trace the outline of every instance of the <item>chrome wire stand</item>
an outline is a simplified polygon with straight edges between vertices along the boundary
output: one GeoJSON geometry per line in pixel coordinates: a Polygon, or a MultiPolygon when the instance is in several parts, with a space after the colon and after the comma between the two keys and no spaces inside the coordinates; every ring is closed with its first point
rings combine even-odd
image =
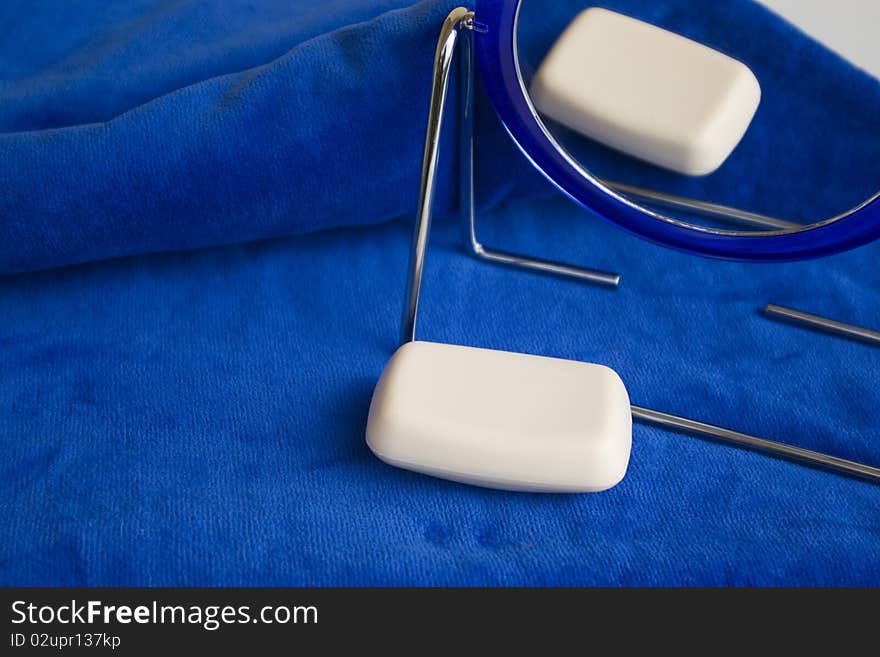
{"type": "Polygon", "coordinates": [[[468,253],[477,258],[494,264],[524,269],[540,273],[574,279],[585,283],[614,288],[618,288],[621,277],[617,274],[489,248],[478,239],[476,228],[474,189],[474,82],[475,78],[473,56],[473,14],[466,19],[459,52],[460,62],[460,94],[461,98],[459,148],[460,173],[459,198],[464,245],[468,253]]]}
{"type": "MultiPolygon", "coordinates": [[[[472,255],[490,262],[557,275],[572,277],[587,282],[616,287],[620,276],[488,249],[477,240],[475,225],[473,158],[473,63],[472,50],[473,12],[459,6],[452,11],[443,24],[434,59],[433,81],[421,178],[419,207],[412,242],[401,328],[401,343],[414,341],[424,265],[431,225],[439,145],[446,105],[451,66],[460,37],[461,43],[462,87],[460,209],[467,249],[472,255]]],[[[683,434],[699,437],[844,475],[880,483],[880,468],[867,465],[678,416],[634,405],[632,409],[633,420],[683,434]]],[[[759,215],[739,219],[765,224],[780,221],[759,215]]],[[[689,203],[688,199],[672,197],[664,199],[673,204],[689,203]]],[[[730,209],[713,205],[712,212],[723,212],[730,209]]]]}
{"type": "Polygon", "coordinates": [[[580,267],[520,254],[491,249],[480,242],[477,235],[474,202],[473,84],[474,80],[473,43],[474,13],[460,6],[452,11],[443,24],[435,53],[432,88],[420,187],[420,199],[411,256],[404,316],[401,328],[401,338],[405,341],[413,340],[426,250],[430,230],[435,189],[439,142],[445,115],[452,62],[459,42],[461,99],[460,116],[460,208],[465,248],[472,256],[491,263],[547,274],[571,278],[587,283],[615,288],[621,283],[618,274],[580,267]]]}

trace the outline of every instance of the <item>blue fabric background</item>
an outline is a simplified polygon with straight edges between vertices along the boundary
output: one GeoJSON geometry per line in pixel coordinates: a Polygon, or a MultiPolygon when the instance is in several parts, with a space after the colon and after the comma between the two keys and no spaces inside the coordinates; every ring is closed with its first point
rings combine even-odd
{"type": "MultiPolygon", "coordinates": [[[[541,497],[475,489],[392,469],[372,457],[362,439],[372,385],[395,347],[410,224],[365,225],[412,214],[431,52],[437,26],[451,3],[338,2],[317,8],[311,3],[93,3],[3,4],[0,22],[10,36],[0,47],[0,270],[14,272],[103,258],[350,226],[271,242],[135,257],[0,278],[0,536],[0,584],[280,585],[419,584],[880,584],[880,487],[637,425],[630,473],[620,486],[600,495],[541,497]]],[[[620,371],[634,402],[870,462],[880,462],[877,429],[879,351],[766,321],[756,310],[771,300],[869,325],[880,325],[878,246],[816,262],[770,266],[708,261],[663,250],[590,218],[563,199],[540,193],[547,187],[516,161],[485,110],[481,119],[482,182],[492,201],[508,198],[480,218],[488,241],[622,272],[624,286],[616,292],[489,267],[461,254],[454,223],[437,222],[426,277],[420,338],[602,362],[620,371]]],[[[761,20],[800,47],[820,49],[749,2],[734,2],[743,20],[761,20]]],[[[834,65],[847,84],[864,78],[825,52],[818,68],[834,65]]],[[[452,157],[445,157],[444,180],[452,180],[452,157]]],[[[440,199],[447,209],[454,202],[450,185],[440,199]]],[[[707,30],[720,14],[703,10],[707,30]]]]}

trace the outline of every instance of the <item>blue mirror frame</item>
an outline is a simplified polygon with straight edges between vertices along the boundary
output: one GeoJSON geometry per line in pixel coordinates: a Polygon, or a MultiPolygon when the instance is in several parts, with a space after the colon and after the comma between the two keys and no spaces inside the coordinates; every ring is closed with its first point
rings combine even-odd
{"type": "Polygon", "coordinates": [[[486,91],[503,125],[521,151],[548,180],[573,200],[608,221],[632,233],[661,245],[700,255],[726,259],[771,262],[816,258],[852,249],[880,238],[880,192],[847,213],[797,230],[754,233],[719,230],[690,225],[639,206],[609,189],[576,162],[554,138],[538,115],[528,96],[519,68],[517,49],[517,23],[522,0],[476,0],[474,41],[476,62],[486,91]]]}

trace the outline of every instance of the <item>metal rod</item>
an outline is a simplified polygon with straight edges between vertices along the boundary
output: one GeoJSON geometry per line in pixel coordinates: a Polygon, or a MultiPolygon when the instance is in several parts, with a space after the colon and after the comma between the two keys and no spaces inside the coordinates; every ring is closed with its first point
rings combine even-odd
{"type": "Polygon", "coordinates": [[[637,406],[632,406],[633,419],[649,425],[657,426],[675,432],[689,434],[742,448],[760,452],[813,467],[830,471],[847,476],[865,479],[880,484],[880,468],[875,467],[810,450],[801,448],[669,414],[637,406]]]}
{"type": "Polygon", "coordinates": [[[833,320],[801,311],[772,304],[768,304],[764,310],[768,317],[806,328],[819,331],[841,337],[866,343],[873,346],[880,346],[880,332],[862,327],[833,320]]]}
{"type": "Polygon", "coordinates": [[[789,230],[802,229],[804,225],[719,204],[670,194],[614,181],[603,180],[601,182],[615,191],[642,201],[649,201],[668,208],[688,211],[705,216],[736,224],[772,230],[789,230]]]}
{"type": "Polygon", "coordinates": [[[490,263],[561,277],[574,279],[585,283],[614,288],[619,286],[621,278],[619,274],[567,264],[526,255],[488,248],[477,238],[474,193],[474,148],[473,125],[474,121],[473,56],[473,34],[469,30],[462,34],[460,52],[461,71],[460,148],[460,210],[465,248],[472,256],[490,263]]]}
{"type": "MultiPolygon", "coordinates": [[[[448,88],[450,68],[459,34],[465,28],[462,68],[462,112],[461,155],[462,165],[460,181],[462,216],[466,244],[473,255],[494,262],[614,286],[620,281],[618,275],[593,271],[529,257],[486,249],[477,239],[475,227],[473,176],[473,127],[472,52],[470,29],[473,25],[473,13],[461,7],[453,10],[444,23],[435,55],[433,84],[422,172],[419,209],[411,249],[405,304],[400,336],[404,343],[414,340],[421,283],[430,227],[440,136],[448,88]]],[[[839,458],[637,406],[631,406],[634,420],[756,451],[880,483],[880,469],[839,458]]],[[[864,329],[832,322],[838,328],[857,329],[861,333],[864,329]]],[[[880,335],[868,331],[879,339],[880,335]]]]}
{"type": "Polygon", "coordinates": [[[420,185],[420,197],[409,262],[407,282],[400,333],[402,342],[414,341],[426,251],[430,232],[440,138],[444,120],[451,68],[457,45],[461,42],[461,79],[462,91],[460,144],[461,148],[460,191],[461,214],[465,229],[465,241],[468,251],[476,257],[491,262],[575,279],[590,283],[613,287],[619,285],[619,275],[485,248],[477,239],[475,226],[473,164],[473,63],[472,42],[473,12],[459,6],[450,13],[442,26],[434,58],[433,78],[420,185]]]}
{"type": "Polygon", "coordinates": [[[455,48],[459,33],[466,20],[472,20],[473,13],[462,7],[458,7],[449,14],[442,26],[434,58],[433,79],[420,186],[420,200],[410,256],[403,316],[401,326],[401,342],[408,342],[415,339],[416,321],[427,245],[430,232],[432,208],[434,197],[439,146],[449,82],[450,67],[455,53],[455,48]]]}
{"type": "Polygon", "coordinates": [[[535,271],[539,273],[573,279],[590,284],[614,288],[618,288],[622,276],[618,274],[589,269],[497,250],[489,249],[479,244],[470,252],[477,257],[494,264],[535,271]]]}

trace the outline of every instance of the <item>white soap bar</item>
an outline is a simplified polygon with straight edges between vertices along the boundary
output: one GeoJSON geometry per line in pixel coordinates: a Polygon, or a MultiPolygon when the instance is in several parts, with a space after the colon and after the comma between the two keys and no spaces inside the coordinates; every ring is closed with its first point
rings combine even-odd
{"type": "Polygon", "coordinates": [[[718,170],[744,136],[760,104],[761,90],[757,78],[745,64],[709,47],[644,22],[598,7],[581,12],[552,47],[532,81],[530,94],[537,111],[586,136],[642,160],[686,175],[699,176],[718,170]]]}
{"type": "Polygon", "coordinates": [[[623,478],[629,462],[632,420],[628,394],[618,374],[604,366],[551,358],[426,342],[411,342],[401,347],[389,361],[375,389],[370,408],[366,436],[367,444],[380,459],[395,466],[465,483],[501,489],[546,492],[593,492],[611,488],[623,478]]]}

